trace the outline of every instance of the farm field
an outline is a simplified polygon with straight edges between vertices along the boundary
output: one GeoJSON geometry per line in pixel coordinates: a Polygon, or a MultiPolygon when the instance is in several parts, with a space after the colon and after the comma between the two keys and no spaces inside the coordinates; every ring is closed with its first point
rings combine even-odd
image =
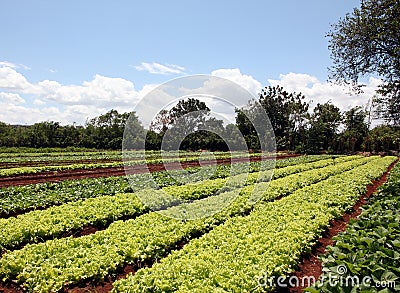
{"type": "Polygon", "coordinates": [[[400,0],[318,1],[119,1],[38,1],[5,1],[1,1],[0,94],[0,293],[356,293],[400,293],[400,0]]]}
{"type": "Polygon", "coordinates": [[[281,153],[263,155],[259,153],[231,152],[200,152],[176,151],[170,152],[150,151],[128,151],[121,154],[121,151],[99,151],[95,152],[88,152],[74,153],[64,152],[12,153],[0,153],[0,187],[30,184],[42,182],[52,182],[69,179],[91,178],[115,176],[125,175],[125,170],[133,174],[149,172],[164,171],[167,165],[169,170],[174,169],[194,167],[201,165],[214,164],[214,160],[219,164],[228,164],[249,161],[259,161],[265,159],[276,158],[283,158],[295,156],[281,153]]]}
{"type": "Polygon", "coordinates": [[[400,165],[397,164],[391,172],[387,181],[364,207],[362,214],[356,220],[352,220],[346,230],[335,237],[336,245],[328,247],[328,252],[321,257],[323,274],[315,287],[307,289],[310,292],[332,292],[340,289],[349,293],[356,283],[359,287],[358,292],[365,289],[369,292],[379,292],[386,289],[390,292],[400,290],[399,278],[400,256],[400,165]],[[348,278],[354,278],[354,284],[342,282],[348,278]],[[328,282],[328,276],[335,278],[337,282],[328,282]]]}
{"type": "MultiPolygon", "coordinates": [[[[151,173],[69,180],[5,187],[0,188],[0,292],[150,292],[262,292],[277,289],[274,284],[259,282],[266,276],[288,275],[295,270],[302,256],[310,251],[332,221],[347,212],[366,191],[372,180],[378,179],[397,161],[397,157],[330,156],[326,155],[288,157],[262,162],[260,155],[253,155],[258,159],[245,164],[242,153],[188,154],[170,154],[166,163],[180,163],[181,158],[197,163],[199,159],[210,160],[210,164],[194,165],[183,170],[157,171],[151,173]],[[226,159],[230,162],[217,164],[226,159]]],[[[28,156],[0,156],[4,161],[29,162],[29,158],[46,158],[30,161],[40,164],[31,168],[41,168],[41,163],[55,157],[54,161],[71,160],[74,154],[39,153],[28,156]]],[[[117,153],[78,154],[77,162],[98,156],[99,160],[117,159],[117,153]]],[[[396,166],[388,182],[396,182],[399,170],[396,166]]],[[[155,154],[147,163],[160,160],[159,154],[155,154]]],[[[138,162],[137,166],[145,166],[145,161],[138,162]]],[[[40,171],[29,176],[42,176],[40,171]]]]}

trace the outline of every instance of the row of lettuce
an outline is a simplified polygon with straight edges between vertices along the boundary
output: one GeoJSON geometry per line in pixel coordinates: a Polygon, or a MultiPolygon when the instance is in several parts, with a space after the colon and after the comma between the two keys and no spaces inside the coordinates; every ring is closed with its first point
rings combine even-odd
{"type": "Polygon", "coordinates": [[[391,172],[388,180],[364,208],[363,212],[357,220],[352,220],[346,230],[334,238],[336,244],[327,248],[328,252],[320,257],[323,263],[323,274],[315,286],[306,290],[310,292],[400,292],[400,174],[400,164],[397,164],[391,172]]]}
{"type": "Polygon", "coordinates": [[[323,232],[328,227],[331,220],[340,216],[347,210],[352,207],[371,181],[380,177],[395,158],[388,157],[370,161],[365,164],[337,174],[317,183],[298,190],[278,201],[270,202],[261,201],[248,216],[232,218],[203,236],[190,242],[181,249],[174,251],[160,262],[149,268],[142,269],[124,279],[115,282],[113,292],[271,292],[276,289],[278,276],[285,277],[294,270],[302,255],[309,252],[323,232]]]}
{"type": "Polygon", "coordinates": [[[193,155],[190,152],[189,155],[180,155],[179,157],[171,156],[158,156],[144,155],[140,157],[131,158],[130,155],[124,156],[123,160],[119,159],[114,161],[108,162],[78,163],[68,164],[63,164],[53,165],[51,161],[49,164],[37,166],[24,166],[7,168],[7,167],[0,169],[0,177],[14,176],[28,174],[34,174],[42,172],[53,172],[69,170],[79,170],[103,168],[117,168],[128,167],[146,164],[152,165],[154,164],[183,163],[187,162],[204,161],[219,160],[241,158],[261,157],[261,153],[254,153],[250,154],[246,153],[237,153],[221,152],[219,153],[208,153],[204,154],[200,153],[193,155]]]}
{"type": "MultiPolygon", "coordinates": [[[[0,153],[0,163],[14,163],[30,161],[52,161],[75,160],[85,160],[108,159],[122,159],[122,151],[88,151],[76,152],[78,151],[70,152],[55,152],[51,151],[49,152],[44,152],[32,153],[28,152],[8,153],[0,153]]],[[[142,158],[145,156],[149,158],[158,158],[162,156],[167,157],[192,156],[198,156],[203,152],[175,151],[154,151],[124,151],[125,154],[131,158],[142,158]]],[[[225,152],[213,152],[216,154],[222,154],[225,152]]]]}
{"type": "Polygon", "coordinates": [[[120,193],[133,192],[147,188],[157,189],[168,186],[185,184],[208,179],[225,178],[229,176],[247,172],[252,172],[275,167],[280,168],[301,163],[312,162],[329,158],[329,156],[323,155],[316,156],[303,156],[274,161],[259,162],[243,163],[238,163],[231,165],[205,166],[199,167],[194,167],[183,170],[171,170],[167,172],[156,172],[149,174],[138,174],[129,176],[129,182],[123,176],[102,178],[89,178],[78,180],[67,180],[55,183],[50,182],[30,185],[2,188],[0,190],[0,214],[3,217],[17,213],[25,212],[33,209],[46,208],[53,205],[57,205],[89,198],[120,193]]]}
{"type": "MultiPolygon", "coordinates": [[[[202,152],[198,151],[194,152],[184,151],[126,151],[123,152],[119,151],[106,151],[104,152],[60,153],[22,153],[16,154],[0,153],[0,164],[7,166],[7,164],[12,166],[18,164],[24,163],[39,164],[41,163],[50,165],[52,163],[58,163],[80,161],[93,161],[93,163],[97,161],[114,161],[131,160],[135,161],[140,160],[158,160],[162,158],[180,158],[184,159],[214,156],[218,158],[224,158],[228,157],[237,158],[246,156],[255,157],[262,156],[262,153],[230,152],[202,152]]],[[[278,156],[281,154],[270,154],[265,153],[263,155],[278,156]]]]}
{"type": "Polygon", "coordinates": [[[124,292],[166,292],[179,291],[183,292],[233,291],[250,290],[257,287],[257,277],[262,271],[280,273],[290,272],[301,253],[308,250],[315,239],[328,224],[329,220],[342,214],[345,209],[349,208],[371,180],[380,176],[395,158],[391,157],[381,158],[372,157],[349,159],[323,166],[314,164],[313,168],[307,170],[312,164],[303,164],[295,173],[295,166],[282,169],[282,177],[268,182],[255,182],[242,188],[237,188],[159,211],[146,213],[126,221],[115,221],[106,229],[93,234],[76,238],[70,237],[51,240],[36,244],[29,244],[18,250],[6,252],[0,261],[0,277],[19,282],[27,291],[40,292],[56,291],[85,280],[99,280],[127,264],[136,264],[143,261],[155,261],[166,256],[168,252],[178,247],[180,243],[190,241],[182,250],[173,253],[151,269],[139,270],[136,275],[115,283],[114,290],[124,292]]]}
{"type": "MultiPolygon", "coordinates": [[[[44,210],[38,210],[5,219],[0,219],[0,249],[10,249],[28,243],[39,242],[49,238],[55,238],[68,232],[78,230],[84,226],[91,225],[104,227],[116,220],[129,217],[131,218],[147,212],[151,209],[156,210],[165,209],[171,206],[180,204],[190,201],[217,195],[226,192],[239,189],[246,186],[252,189],[254,184],[264,182],[263,188],[266,188],[270,180],[285,177],[289,175],[312,170],[311,174],[316,181],[340,170],[345,170],[367,162],[373,158],[362,159],[355,157],[343,157],[336,160],[336,164],[341,164],[339,169],[332,159],[322,160],[310,163],[297,164],[292,166],[268,170],[250,173],[244,173],[223,178],[210,179],[178,186],[168,186],[158,190],[145,189],[132,193],[126,193],[109,196],[103,196],[69,203],[58,206],[54,206],[44,210]],[[317,168],[325,168],[322,176],[314,173],[317,168]]],[[[272,181],[272,188],[277,181],[272,181]]],[[[307,173],[300,176],[305,177],[307,173]]]]}

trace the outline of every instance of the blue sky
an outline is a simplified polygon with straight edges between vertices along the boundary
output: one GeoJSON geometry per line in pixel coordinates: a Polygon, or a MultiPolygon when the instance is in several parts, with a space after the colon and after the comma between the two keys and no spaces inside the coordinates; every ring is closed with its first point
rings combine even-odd
{"type": "MultiPolygon", "coordinates": [[[[2,0],[0,4],[0,33],[1,37],[0,58],[0,120],[9,123],[32,123],[45,120],[58,120],[65,123],[82,122],[88,117],[92,117],[111,108],[128,109],[127,99],[137,99],[153,86],[177,77],[192,74],[219,74],[257,92],[263,85],[280,84],[296,91],[314,89],[309,98],[317,101],[337,98],[341,108],[365,101],[366,97],[348,98],[336,88],[323,99],[320,87],[327,87],[327,67],[331,65],[326,34],[332,24],[359,5],[359,1],[350,0],[217,1],[75,1],[41,1],[2,0]],[[97,103],[95,95],[103,95],[97,103]]],[[[371,87],[376,86],[377,80],[369,80],[371,87]]]]}

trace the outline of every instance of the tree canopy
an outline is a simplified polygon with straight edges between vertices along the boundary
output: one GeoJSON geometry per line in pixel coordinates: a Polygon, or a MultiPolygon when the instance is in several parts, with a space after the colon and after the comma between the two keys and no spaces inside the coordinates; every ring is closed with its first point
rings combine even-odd
{"type": "Polygon", "coordinates": [[[327,35],[329,38],[329,47],[333,61],[333,65],[330,69],[330,79],[343,84],[350,84],[354,89],[361,90],[359,81],[361,77],[371,74],[377,74],[384,82],[380,87],[378,93],[383,96],[378,101],[381,103],[380,112],[385,120],[395,125],[400,125],[400,2],[397,0],[362,0],[360,8],[355,8],[351,14],[350,13],[336,23],[332,25],[331,31],[327,35]]]}

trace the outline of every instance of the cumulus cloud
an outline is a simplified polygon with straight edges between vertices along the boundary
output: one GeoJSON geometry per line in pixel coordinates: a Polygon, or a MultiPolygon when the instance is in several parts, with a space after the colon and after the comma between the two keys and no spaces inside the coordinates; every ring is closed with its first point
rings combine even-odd
{"type": "Polygon", "coordinates": [[[45,104],[34,102],[35,107],[9,103],[4,103],[0,98],[0,121],[12,124],[28,124],[28,125],[43,121],[55,121],[60,122],[63,124],[71,124],[74,122],[83,126],[86,120],[97,116],[104,113],[110,109],[106,108],[98,107],[94,105],[85,106],[81,105],[73,105],[60,108],[56,106],[45,106],[45,104]]]}
{"type": "Polygon", "coordinates": [[[23,64],[16,64],[11,62],[5,61],[0,61],[0,67],[9,67],[14,69],[21,68],[25,70],[31,70],[31,68],[23,64]]]}
{"type": "Polygon", "coordinates": [[[158,63],[155,62],[151,63],[142,62],[141,65],[135,66],[134,67],[134,68],[140,71],[146,71],[153,74],[160,74],[164,75],[173,74],[182,74],[186,71],[184,67],[173,64],[165,64],[165,65],[158,63]]]}
{"type": "Polygon", "coordinates": [[[53,120],[65,123],[76,122],[80,124],[84,123],[86,119],[104,113],[112,108],[122,112],[130,112],[142,96],[151,89],[154,85],[147,85],[141,90],[136,90],[132,82],[121,78],[106,77],[101,75],[97,75],[90,81],[85,81],[80,85],[63,85],[58,82],[50,80],[44,80],[37,83],[31,83],[25,77],[9,64],[3,64],[0,68],[0,121],[4,121],[8,123],[32,123],[40,121],[53,120]],[[20,94],[29,95],[33,97],[33,107],[20,105],[26,101],[21,98],[20,94]],[[51,107],[47,104],[53,104],[51,107]]]}
{"type": "Polygon", "coordinates": [[[25,100],[18,94],[14,93],[0,92],[0,101],[3,102],[13,104],[21,104],[25,103],[25,100]]]}
{"type": "Polygon", "coordinates": [[[314,106],[318,103],[322,104],[330,101],[342,110],[347,110],[352,107],[365,105],[373,96],[377,88],[381,82],[381,80],[376,78],[371,77],[363,89],[363,93],[356,95],[349,95],[347,88],[339,85],[326,82],[321,82],[318,78],[307,74],[290,73],[286,74],[281,74],[278,80],[269,79],[268,81],[271,86],[281,85],[286,91],[299,93],[300,92],[310,101],[312,101],[311,105],[314,106]]]}
{"type": "MultiPolygon", "coordinates": [[[[45,80],[38,82],[31,82],[22,74],[18,70],[19,66],[3,60],[0,64],[0,120],[8,123],[27,124],[50,120],[66,123],[75,122],[82,125],[87,119],[104,113],[112,108],[122,112],[140,111],[140,107],[135,108],[143,97],[148,98],[140,105],[146,105],[141,117],[143,122],[148,122],[153,118],[149,106],[155,114],[173,100],[186,95],[199,95],[203,94],[222,98],[231,103],[216,99],[205,99],[206,104],[214,111],[232,120],[234,116],[234,107],[239,107],[245,105],[250,97],[249,91],[255,98],[262,88],[261,83],[250,75],[243,74],[238,68],[229,69],[219,69],[212,71],[211,75],[219,78],[200,76],[195,77],[192,85],[183,85],[174,92],[169,93],[166,87],[165,92],[153,91],[158,85],[154,84],[146,84],[140,89],[136,89],[133,82],[122,78],[114,77],[108,77],[97,74],[90,80],[84,81],[80,84],[65,85],[53,80],[45,80]],[[237,87],[227,86],[227,79],[241,86],[239,91],[237,87]],[[148,93],[152,93],[153,100],[149,103],[148,93]]],[[[269,85],[281,85],[288,91],[302,92],[309,100],[313,100],[313,105],[330,101],[345,111],[350,107],[365,104],[375,93],[377,87],[382,81],[371,77],[364,88],[364,93],[356,96],[349,96],[345,88],[320,81],[315,76],[297,73],[281,74],[278,80],[269,79],[269,85]]],[[[158,72],[171,73],[183,72],[185,68],[175,65],[162,69],[164,65],[160,65],[158,72]]],[[[157,68],[154,64],[142,63],[149,64],[149,68],[157,68]]]]}
{"type": "Polygon", "coordinates": [[[0,61],[0,67],[8,67],[16,69],[18,66],[16,64],[6,61],[0,61]]]}
{"type": "Polygon", "coordinates": [[[40,99],[35,99],[33,102],[34,105],[37,106],[41,106],[45,104],[45,102],[40,99]]]}
{"type": "Polygon", "coordinates": [[[116,104],[133,105],[139,100],[139,92],[135,90],[133,82],[120,78],[112,78],[99,75],[95,75],[94,79],[90,81],[85,81],[80,85],[62,85],[56,82],[47,80],[39,83],[38,84],[42,90],[42,98],[67,105],[72,105],[79,104],[84,105],[95,104],[103,106],[112,106],[116,104]]]}
{"type": "Polygon", "coordinates": [[[233,68],[235,69],[221,69],[215,70],[211,72],[211,75],[227,79],[232,81],[238,84],[244,88],[248,91],[253,95],[257,97],[258,93],[260,92],[262,87],[261,83],[249,75],[242,74],[238,68],[233,68]]]}
{"type": "Polygon", "coordinates": [[[32,86],[21,73],[17,72],[13,67],[7,66],[1,66],[0,69],[0,88],[15,91],[23,92],[32,90],[32,86]]]}

